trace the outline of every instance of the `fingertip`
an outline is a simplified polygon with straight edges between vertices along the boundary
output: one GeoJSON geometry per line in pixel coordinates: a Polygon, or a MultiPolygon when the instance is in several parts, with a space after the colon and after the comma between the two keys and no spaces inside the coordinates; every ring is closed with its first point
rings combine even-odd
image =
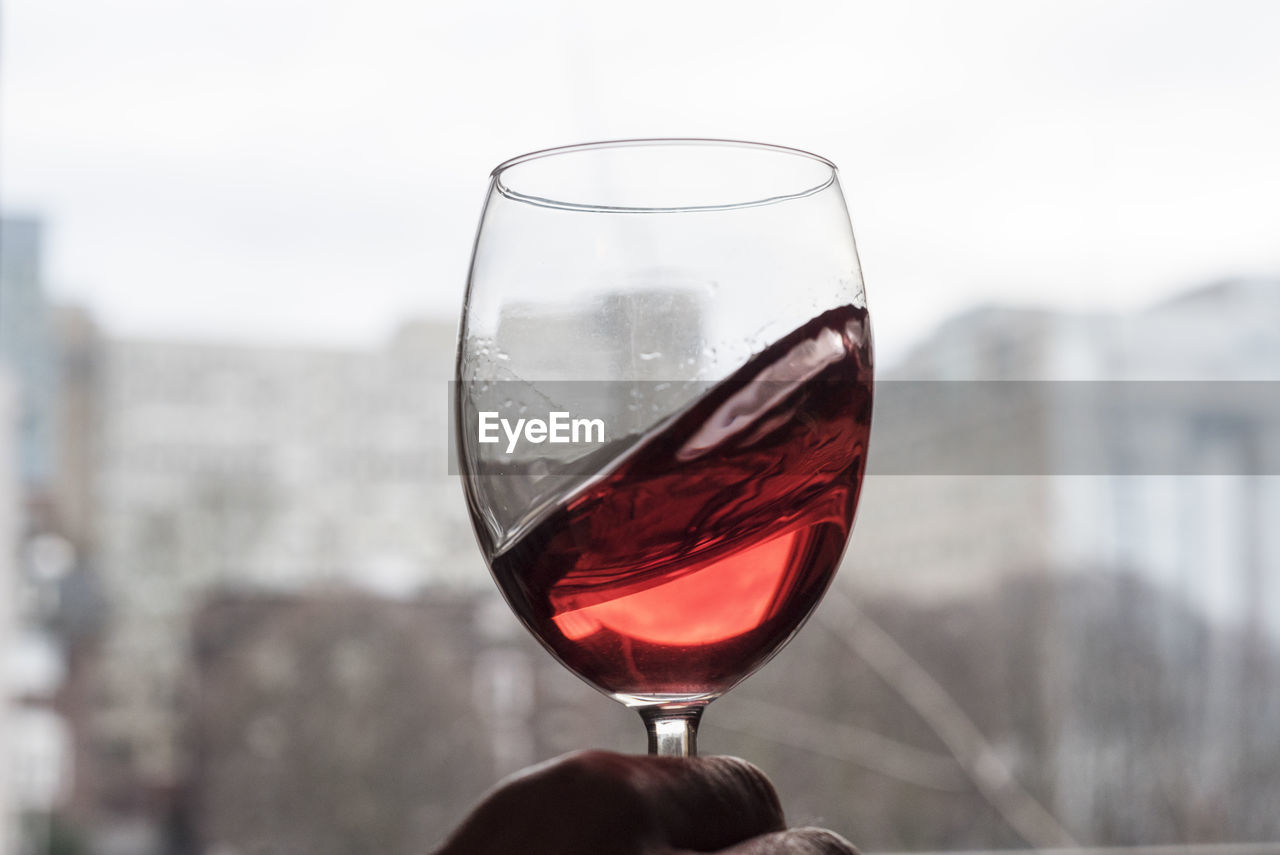
{"type": "Polygon", "coordinates": [[[795,855],[861,855],[856,847],[841,835],[826,829],[806,827],[785,832],[797,841],[802,848],[796,849],[795,855]]]}
{"type": "Polygon", "coordinates": [[[710,774],[720,778],[726,788],[738,790],[746,795],[750,803],[755,806],[761,818],[767,824],[763,831],[773,831],[785,828],[785,817],[777,791],[765,773],[756,765],[737,757],[722,755],[700,758],[710,769],[710,774]]]}
{"type": "Polygon", "coordinates": [[[662,837],[671,847],[698,851],[716,851],[752,838],[785,828],[781,806],[776,791],[760,769],[738,758],[710,756],[687,758],[648,758],[647,771],[651,773],[643,789],[650,812],[656,819],[662,837]]]}
{"type": "Polygon", "coordinates": [[[489,792],[443,845],[436,855],[500,855],[592,851],[605,852],[611,841],[649,838],[653,833],[652,821],[638,800],[629,770],[637,759],[601,751],[578,751],[532,766],[506,778],[489,792]]]}
{"type": "Polygon", "coordinates": [[[840,835],[825,829],[806,827],[761,836],[728,850],[723,851],[722,855],[859,855],[858,850],[840,835]]]}

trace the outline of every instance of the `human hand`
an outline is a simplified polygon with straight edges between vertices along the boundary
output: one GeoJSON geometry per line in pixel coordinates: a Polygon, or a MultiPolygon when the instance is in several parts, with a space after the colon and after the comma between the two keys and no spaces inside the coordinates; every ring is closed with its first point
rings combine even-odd
{"type": "Polygon", "coordinates": [[[742,760],[728,757],[649,757],[589,751],[570,754],[521,772],[498,785],[469,816],[435,855],[683,855],[713,852],[722,855],[857,855],[857,850],[835,833],[813,828],[786,830],[781,806],[772,785],[760,770],[742,760]]]}

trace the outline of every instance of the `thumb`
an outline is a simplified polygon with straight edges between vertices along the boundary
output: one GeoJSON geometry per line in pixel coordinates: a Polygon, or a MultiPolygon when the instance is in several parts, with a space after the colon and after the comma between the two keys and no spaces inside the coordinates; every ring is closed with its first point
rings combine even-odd
{"type": "Polygon", "coordinates": [[[598,751],[574,753],[525,771],[500,784],[480,804],[436,855],[630,855],[662,849],[685,849],[712,852],[785,827],[777,794],[761,770],[744,761],[727,757],[657,757],[624,755],[598,751]]]}
{"type": "Polygon", "coordinates": [[[776,792],[764,773],[752,764],[735,757],[712,756],[686,758],[646,757],[628,758],[644,762],[637,765],[634,784],[654,821],[662,842],[669,846],[702,852],[713,851],[785,827],[782,809],[776,792]]]}
{"type": "Polygon", "coordinates": [[[858,850],[841,836],[830,831],[816,828],[802,828],[761,836],[721,851],[716,855],[859,855],[858,850]]]}

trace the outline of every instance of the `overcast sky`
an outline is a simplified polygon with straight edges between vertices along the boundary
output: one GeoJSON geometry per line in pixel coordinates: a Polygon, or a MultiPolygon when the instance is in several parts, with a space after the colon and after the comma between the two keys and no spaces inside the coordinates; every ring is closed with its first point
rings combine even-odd
{"type": "Polygon", "coordinates": [[[837,162],[851,209],[881,347],[890,354],[949,312],[983,299],[1073,307],[1128,308],[1218,275],[1280,272],[1280,3],[1146,0],[910,0],[906,2],[545,2],[436,3],[419,0],[7,0],[0,60],[0,199],[6,210],[42,214],[49,226],[48,276],[55,294],[90,305],[111,330],[260,338],[369,340],[412,312],[453,316],[460,301],[473,232],[492,165],[519,152],[584,140],[659,135],[738,137],[809,148],[837,162]]]}

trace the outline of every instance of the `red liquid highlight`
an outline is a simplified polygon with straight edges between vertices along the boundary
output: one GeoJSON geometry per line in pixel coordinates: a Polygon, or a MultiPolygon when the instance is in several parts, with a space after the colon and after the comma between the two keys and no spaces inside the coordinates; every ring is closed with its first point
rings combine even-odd
{"type": "Polygon", "coordinates": [[[833,576],[851,528],[864,469],[872,400],[871,344],[866,310],[848,306],[825,313],[779,340],[630,450],[601,477],[577,492],[489,563],[501,589],[522,621],[568,667],[607,693],[642,697],[713,696],[726,691],[769,659],[808,618],[833,576]]]}

